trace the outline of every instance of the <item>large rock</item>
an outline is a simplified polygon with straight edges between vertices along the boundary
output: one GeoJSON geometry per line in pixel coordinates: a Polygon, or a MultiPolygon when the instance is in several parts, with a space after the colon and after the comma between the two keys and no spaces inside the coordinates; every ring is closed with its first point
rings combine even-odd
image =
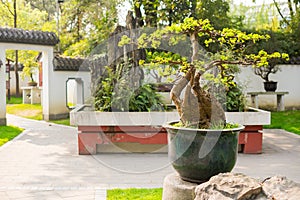
{"type": "Polygon", "coordinates": [[[298,183],[292,182],[294,181],[289,180],[285,177],[274,176],[274,177],[267,179],[263,183],[263,191],[265,195],[271,199],[280,200],[299,200],[300,198],[300,184],[298,183]]]}
{"type": "Polygon", "coordinates": [[[262,182],[256,179],[247,176],[242,174],[224,173],[225,174],[220,174],[213,177],[207,182],[204,183],[197,186],[195,190],[195,200],[251,200],[296,200],[300,199],[300,184],[294,182],[284,177],[274,176],[276,177],[269,178],[262,182]]]}
{"type": "Polygon", "coordinates": [[[255,179],[242,174],[238,174],[224,173],[225,174],[220,174],[211,178],[209,181],[199,185],[195,190],[196,196],[195,200],[214,200],[212,199],[221,200],[229,200],[236,199],[240,200],[247,199],[252,199],[257,196],[262,192],[262,187],[259,181],[255,179]]]}

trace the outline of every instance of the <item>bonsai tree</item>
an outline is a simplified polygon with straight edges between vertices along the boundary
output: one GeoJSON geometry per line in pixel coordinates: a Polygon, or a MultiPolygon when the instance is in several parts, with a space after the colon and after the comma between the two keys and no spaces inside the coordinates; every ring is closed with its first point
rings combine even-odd
{"type": "Polygon", "coordinates": [[[187,38],[190,42],[191,54],[190,58],[183,57],[180,59],[172,60],[172,57],[164,58],[158,57],[152,61],[156,63],[181,66],[181,72],[184,74],[180,80],[176,82],[171,91],[171,97],[176,106],[182,125],[188,127],[209,128],[216,125],[226,123],[224,109],[217,100],[209,87],[205,87],[200,83],[208,72],[217,69],[219,73],[210,77],[214,82],[223,83],[225,87],[229,88],[227,84],[234,84],[233,80],[229,80],[224,74],[236,66],[247,65],[251,65],[254,67],[261,67],[269,64],[268,61],[272,58],[279,58],[286,57],[286,54],[281,54],[277,52],[270,54],[262,50],[257,54],[246,54],[247,47],[252,44],[260,41],[269,39],[269,35],[262,35],[250,33],[248,34],[239,30],[225,28],[222,30],[216,30],[207,19],[203,20],[201,19],[197,20],[193,18],[186,18],[182,24],[174,24],[149,34],[144,33],[135,41],[124,35],[119,45],[124,45],[129,43],[138,42],[138,48],[146,48],[161,49],[162,41],[168,41],[168,44],[175,45],[187,38]],[[203,47],[212,49],[207,54],[203,47]],[[185,90],[184,96],[180,94],[185,90]]]}
{"type": "Polygon", "coordinates": [[[21,75],[23,79],[26,77],[26,76],[30,78],[30,82],[33,83],[35,83],[36,82],[33,77],[33,76],[36,72],[37,68],[38,70],[38,66],[39,66],[37,62],[30,60],[26,60],[24,64],[24,67],[21,75]]]}
{"type": "MultiPolygon", "coordinates": [[[[286,59],[290,59],[289,58],[288,54],[283,53],[283,55],[277,52],[269,56],[269,60],[267,64],[266,62],[265,65],[260,66],[256,68],[254,68],[254,73],[259,76],[266,82],[273,82],[269,79],[269,75],[277,73],[280,69],[279,65],[277,65],[281,59],[288,60],[286,59]]],[[[260,51],[259,54],[263,54],[265,55],[268,54],[264,51],[260,51]]]]}
{"type": "Polygon", "coordinates": [[[24,78],[27,77],[30,79],[29,84],[34,83],[32,84],[36,85],[36,81],[34,79],[34,75],[38,70],[39,67],[38,62],[35,61],[37,56],[38,56],[38,52],[34,51],[20,51],[19,54],[19,59],[20,63],[23,63],[24,67],[22,73],[20,74],[22,79],[26,79],[24,78]]]}

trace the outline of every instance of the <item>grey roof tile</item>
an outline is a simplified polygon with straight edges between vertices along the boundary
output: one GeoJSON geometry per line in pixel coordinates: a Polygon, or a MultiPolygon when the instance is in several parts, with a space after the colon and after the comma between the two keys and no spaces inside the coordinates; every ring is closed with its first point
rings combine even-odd
{"type": "Polygon", "coordinates": [[[0,26],[0,42],[15,43],[22,43],[31,44],[55,46],[59,41],[59,40],[55,33],[52,32],[34,31],[25,30],[12,28],[1,28],[0,26]]]}
{"type": "Polygon", "coordinates": [[[84,62],[85,60],[86,59],[78,58],[73,58],[67,57],[55,56],[54,59],[54,70],[57,71],[90,71],[89,68],[88,62],[84,62]]]}
{"type": "Polygon", "coordinates": [[[104,66],[107,66],[108,61],[106,55],[101,55],[95,58],[77,58],[63,57],[59,55],[56,55],[53,60],[54,68],[55,71],[88,71],[92,72],[98,69],[99,70],[101,71],[104,66]]]}

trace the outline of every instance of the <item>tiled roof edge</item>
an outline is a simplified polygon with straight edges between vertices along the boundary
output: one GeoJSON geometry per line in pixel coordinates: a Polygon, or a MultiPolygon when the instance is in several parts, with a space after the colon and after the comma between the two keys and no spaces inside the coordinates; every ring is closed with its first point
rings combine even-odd
{"type": "Polygon", "coordinates": [[[27,30],[12,28],[1,28],[0,26],[0,42],[15,43],[32,44],[41,45],[54,46],[59,43],[59,40],[55,33],[51,32],[35,31],[31,30],[27,30]]]}

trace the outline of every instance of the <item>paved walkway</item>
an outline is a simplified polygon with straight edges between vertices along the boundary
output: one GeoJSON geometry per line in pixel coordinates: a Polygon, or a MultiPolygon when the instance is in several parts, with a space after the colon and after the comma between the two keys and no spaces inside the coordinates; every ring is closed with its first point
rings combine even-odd
{"type": "MultiPolygon", "coordinates": [[[[75,200],[98,200],[105,199],[106,193],[106,189],[113,188],[144,187],[162,187],[163,179],[166,175],[173,172],[166,154],[108,154],[92,156],[79,156],[77,152],[77,135],[76,128],[53,124],[41,121],[30,120],[8,115],[7,118],[9,124],[15,125],[26,129],[20,136],[0,148],[0,199],[3,200],[66,200],[70,199],[75,200]]],[[[242,173],[259,178],[264,178],[275,175],[282,175],[300,183],[300,137],[282,130],[267,130],[264,136],[264,141],[263,154],[255,155],[239,154],[237,164],[233,171],[242,173]]]]}

